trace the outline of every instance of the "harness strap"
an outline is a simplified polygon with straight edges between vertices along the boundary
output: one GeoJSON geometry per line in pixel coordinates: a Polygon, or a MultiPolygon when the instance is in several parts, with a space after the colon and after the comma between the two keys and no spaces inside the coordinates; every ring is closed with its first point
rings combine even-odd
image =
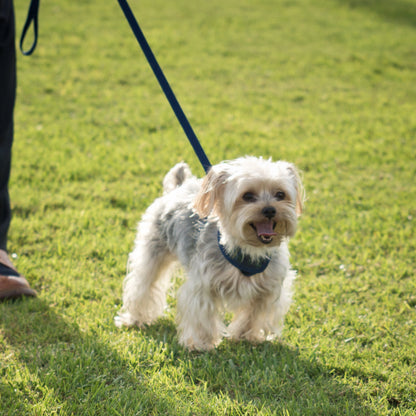
{"type": "Polygon", "coordinates": [[[35,49],[37,44],[38,32],[38,16],[39,6],[40,0],[31,0],[31,1],[28,13],[22,32],[20,40],[20,49],[23,55],[27,56],[32,54],[35,49]],[[33,22],[34,36],[33,42],[31,47],[26,51],[23,49],[23,45],[26,34],[32,22],[33,22]]]}
{"type": "Polygon", "coordinates": [[[131,9],[126,0],[118,0],[120,6],[138,42],[145,56],[174,112],[185,133],[197,156],[205,171],[208,172],[211,167],[211,164],[189,122],[169,84],[148,43],[131,9]]]}
{"type": "Polygon", "coordinates": [[[246,276],[250,277],[256,274],[262,273],[268,266],[270,262],[270,257],[265,257],[258,260],[254,260],[249,256],[245,255],[238,249],[231,254],[226,249],[220,242],[221,236],[219,230],[217,235],[218,241],[218,245],[222,254],[229,263],[238,269],[246,276]]]}

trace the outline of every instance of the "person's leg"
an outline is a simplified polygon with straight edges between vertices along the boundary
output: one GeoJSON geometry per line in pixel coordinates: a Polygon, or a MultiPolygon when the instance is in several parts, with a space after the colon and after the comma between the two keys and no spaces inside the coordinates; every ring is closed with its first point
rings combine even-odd
{"type": "Polygon", "coordinates": [[[11,153],[13,138],[13,115],[16,92],[16,67],[15,34],[14,12],[12,0],[0,0],[0,301],[2,300],[18,298],[22,296],[36,296],[36,292],[31,289],[25,278],[18,273],[7,255],[7,236],[11,218],[11,213],[8,186],[11,162],[11,153]]]}
{"type": "Polygon", "coordinates": [[[14,17],[13,4],[12,0],[0,0],[0,108],[0,249],[7,250],[7,237],[11,216],[8,186],[11,162],[11,151],[13,139],[13,115],[16,91],[16,69],[14,17]]]}

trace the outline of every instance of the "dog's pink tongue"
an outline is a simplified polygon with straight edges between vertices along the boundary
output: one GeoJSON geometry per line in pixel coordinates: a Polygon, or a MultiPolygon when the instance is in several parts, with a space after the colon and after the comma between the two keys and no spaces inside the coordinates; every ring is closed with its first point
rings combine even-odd
{"type": "Polygon", "coordinates": [[[258,237],[259,236],[272,236],[276,235],[276,233],[273,228],[274,223],[272,221],[266,220],[268,221],[258,222],[254,224],[257,232],[258,237]]]}

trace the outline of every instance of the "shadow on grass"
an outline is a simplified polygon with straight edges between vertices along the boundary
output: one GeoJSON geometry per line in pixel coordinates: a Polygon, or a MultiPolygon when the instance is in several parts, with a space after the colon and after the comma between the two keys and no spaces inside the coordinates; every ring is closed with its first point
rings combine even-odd
{"type": "MultiPolygon", "coordinates": [[[[258,414],[261,408],[265,414],[292,414],[315,415],[323,414],[340,415],[375,415],[352,390],[337,381],[330,371],[313,360],[307,361],[301,358],[298,351],[282,344],[266,343],[255,347],[249,344],[224,341],[217,350],[207,353],[188,353],[177,344],[175,327],[170,321],[164,320],[140,332],[133,330],[125,332],[132,346],[139,342],[138,335],[145,336],[144,348],[140,350],[137,357],[121,356],[115,342],[110,345],[102,341],[98,328],[89,333],[83,332],[74,322],[59,315],[41,299],[6,305],[0,315],[0,329],[5,341],[3,347],[12,350],[12,369],[5,364],[0,366],[2,378],[0,389],[3,404],[8,406],[10,414],[77,414],[81,415],[188,414],[204,415],[215,414],[258,414]],[[157,348],[165,354],[158,364],[160,368],[154,369],[157,348]],[[226,398],[226,412],[218,410],[226,398]],[[180,374],[180,386],[171,376],[180,374]]],[[[114,340],[119,334],[115,329],[114,340]]]]}
{"type": "Polygon", "coordinates": [[[412,2],[404,0],[393,0],[395,1],[387,0],[338,0],[340,3],[345,4],[353,8],[364,9],[372,13],[377,15],[390,22],[395,22],[401,24],[405,24],[416,28],[416,5],[412,2]]]}
{"type": "Polygon", "coordinates": [[[6,313],[0,312],[0,332],[5,340],[5,348],[12,350],[13,362],[18,362],[16,368],[10,369],[10,365],[0,365],[0,373],[2,377],[0,384],[0,393],[2,408],[8,410],[7,415],[48,415],[52,414],[73,415],[125,415],[148,414],[148,408],[161,409],[162,413],[169,408],[170,403],[145,383],[145,379],[129,360],[121,358],[118,352],[109,345],[100,341],[100,335],[82,332],[76,323],[59,315],[50,307],[40,299],[6,304],[3,308],[6,313]]]}
{"type": "MultiPolygon", "coordinates": [[[[301,358],[299,351],[295,348],[278,342],[268,342],[258,345],[253,345],[247,342],[234,342],[230,340],[224,340],[216,350],[205,353],[188,353],[187,376],[191,383],[199,383],[206,386],[210,394],[227,396],[243,405],[251,403],[268,414],[301,415],[370,415],[375,416],[377,413],[364,404],[362,399],[347,386],[337,381],[334,374],[341,373],[325,368],[314,359],[306,360],[301,358]]],[[[144,330],[145,335],[159,342],[176,345],[176,329],[172,323],[164,320],[144,330]]]]}

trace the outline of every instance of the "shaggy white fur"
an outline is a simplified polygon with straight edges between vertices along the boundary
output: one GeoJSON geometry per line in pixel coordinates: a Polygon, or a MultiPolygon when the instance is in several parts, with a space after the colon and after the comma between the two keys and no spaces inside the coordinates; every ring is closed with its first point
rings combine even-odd
{"type": "Polygon", "coordinates": [[[181,163],[172,168],[163,181],[164,195],[156,200],[146,211],[139,225],[134,249],[129,257],[128,268],[123,290],[123,306],[115,320],[117,327],[150,324],[163,314],[166,304],[166,292],[169,286],[173,266],[179,262],[186,271],[187,279],[179,290],[177,306],[177,318],[180,343],[190,349],[207,350],[216,347],[224,336],[258,342],[280,335],[284,319],[292,300],[292,283],[295,277],[289,261],[288,239],[295,234],[298,218],[303,208],[303,188],[295,165],[282,161],[275,162],[253,157],[246,157],[214,165],[203,180],[192,176],[187,164],[181,163]],[[249,277],[227,261],[220,251],[217,238],[219,230],[221,237],[221,244],[231,256],[237,252],[244,258],[254,262],[267,257],[271,260],[264,271],[249,277]],[[223,324],[222,315],[225,310],[234,311],[234,318],[228,328],[223,324]]]}

